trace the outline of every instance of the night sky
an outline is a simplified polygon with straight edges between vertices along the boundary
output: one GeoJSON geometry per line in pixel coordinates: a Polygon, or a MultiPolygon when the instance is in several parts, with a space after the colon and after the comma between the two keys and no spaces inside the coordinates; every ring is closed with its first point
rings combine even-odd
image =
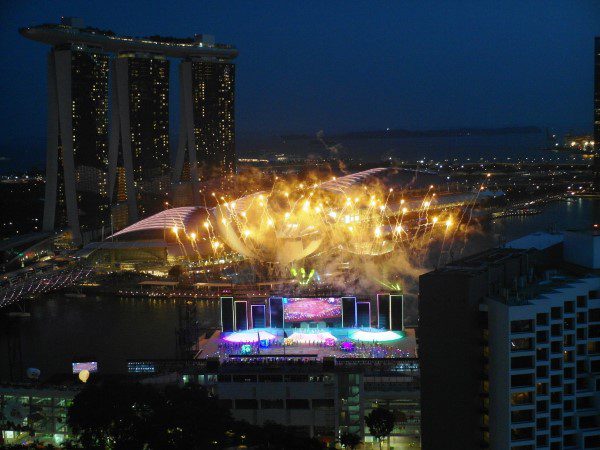
{"type": "MultiPolygon", "coordinates": [[[[401,2],[317,1],[157,1],[2,1],[0,7],[0,51],[3,59],[0,74],[0,156],[42,157],[45,138],[46,93],[46,45],[24,39],[18,33],[18,27],[59,21],[61,15],[82,17],[86,24],[128,35],[141,36],[155,34],[184,37],[199,33],[214,34],[217,41],[238,46],[236,119],[239,142],[248,134],[279,134],[289,132],[331,132],[386,128],[424,129],[475,126],[535,125],[589,132],[592,122],[593,37],[600,34],[600,1],[405,1],[401,2]]],[[[173,82],[171,110],[176,110],[177,86],[173,82]]],[[[170,129],[177,130],[173,119],[170,129]]]]}

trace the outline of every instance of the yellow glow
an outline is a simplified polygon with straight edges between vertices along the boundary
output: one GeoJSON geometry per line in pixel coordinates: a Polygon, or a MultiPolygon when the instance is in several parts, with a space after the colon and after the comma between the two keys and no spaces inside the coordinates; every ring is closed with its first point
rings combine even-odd
{"type": "Polygon", "coordinates": [[[446,220],[446,227],[448,227],[448,228],[452,226],[453,222],[452,223],[452,218],[451,220],[450,218],[446,220]]]}
{"type": "Polygon", "coordinates": [[[191,240],[194,241],[195,241],[197,236],[196,233],[192,232],[190,235],[191,240]]]}
{"type": "Polygon", "coordinates": [[[404,214],[409,210],[405,207],[402,208],[402,213],[404,214]]]}
{"type": "Polygon", "coordinates": [[[174,234],[177,235],[179,230],[180,229],[176,226],[173,226],[171,229],[174,234]]]}
{"type": "Polygon", "coordinates": [[[433,217],[433,219],[432,219],[434,224],[438,222],[438,217],[433,217]]]}
{"type": "Polygon", "coordinates": [[[244,236],[247,237],[251,234],[251,233],[249,229],[245,229],[244,232],[244,236]]]}

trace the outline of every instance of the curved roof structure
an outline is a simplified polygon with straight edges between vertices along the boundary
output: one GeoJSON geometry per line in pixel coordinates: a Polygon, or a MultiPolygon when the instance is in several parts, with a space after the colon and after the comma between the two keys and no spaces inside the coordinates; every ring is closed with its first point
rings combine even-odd
{"type": "Polygon", "coordinates": [[[129,51],[140,52],[156,53],[172,57],[213,57],[230,60],[237,56],[238,52],[234,47],[218,44],[207,45],[201,42],[186,42],[182,40],[120,36],[90,28],[79,28],[56,24],[46,24],[37,26],[21,28],[19,33],[29,39],[51,45],[78,43],[101,48],[106,51],[116,53],[129,51]]]}
{"type": "Polygon", "coordinates": [[[343,193],[351,186],[363,181],[368,178],[377,174],[379,174],[387,170],[387,168],[374,168],[352,174],[347,175],[334,179],[330,180],[319,185],[318,188],[334,192],[343,193]]]}
{"type": "MultiPolygon", "coordinates": [[[[324,245],[332,245],[331,236],[338,231],[340,226],[346,228],[348,216],[333,220],[330,214],[324,217],[322,213],[305,205],[284,213],[279,207],[277,198],[270,204],[271,192],[261,191],[241,197],[234,201],[210,208],[193,206],[168,209],[142,220],[119,231],[109,238],[123,237],[127,240],[155,238],[159,240],[161,233],[177,227],[175,235],[180,231],[177,239],[178,243],[192,241],[195,247],[201,244],[206,244],[208,250],[220,248],[228,248],[247,258],[286,264],[306,257],[315,253],[324,245]]],[[[384,172],[386,168],[376,168],[337,178],[323,183],[314,187],[328,197],[339,198],[332,203],[335,204],[345,200],[338,197],[353,186],[362,182],[369,177],[384,172]]],[[[373,241],[370,228],[369,233],[365,235],[366,241],[356,237],[351,240],[352,245],[347,249],[353,253],[378,254],[389,252],[393,247],[391,241],[385,239],[373,241]]],[[[364,226],[371,227],[370,221],[365,219],[364,226]]],[[[355,222],[353,227],[359,227],[361,223],[355,222]]],[[[167,234],[163,239],[174,236],[167,234]]],[[[339,239],[346,238],[340,234],[339,239]]]]}
{"type": "Polygon", "coordinates": [[[187,225],[196,212],[205,208],[195,207],[178,207],[165,210],[137,222],[125,228],[109,237],[112,238],[136,232],[145,231],[171,229],[174,227],[181,229],[185,229],[187,225]]]}

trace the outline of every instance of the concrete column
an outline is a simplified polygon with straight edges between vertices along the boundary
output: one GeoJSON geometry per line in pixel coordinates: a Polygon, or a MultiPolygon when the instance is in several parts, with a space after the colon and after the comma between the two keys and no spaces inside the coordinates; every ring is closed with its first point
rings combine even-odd
{"type": "Polygon", "coordinates": [[[116,83],[120,124],[121,138],[121,145],[125,172],[127,199],[129,218],[130,223],[136,222],[138,216],[135,185],[134,183],[133,162],[131,140],[129,97],[128,68],[128,61],[125,57],[114,61],[116,83]]]}
{"type": "Polygon", "coordinates": [[[188,154],[188,158],[190,166],[190,174],[192,189],[192,200],[195,205],[199,205],[199,185],[196,144],[194,124],[194,113],[192,75],[192,63],[189,61],[182,61],[179,68],[180,88],[180,119],[178,153],[176,159],[174,182],[179,182],[184,163],[186,147],[188,154]]]}

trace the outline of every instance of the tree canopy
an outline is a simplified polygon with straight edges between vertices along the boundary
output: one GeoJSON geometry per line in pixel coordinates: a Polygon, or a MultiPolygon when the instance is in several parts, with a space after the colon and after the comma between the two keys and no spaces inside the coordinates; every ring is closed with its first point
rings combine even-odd
{"type": "Polygon", "coordinates": [[[385,408],[374,408],[365,418],[365,422],[369,428],[370,434],[376,438],[381,444],[382,439],[390,435],[393,429],[395,422],[394,414],[385,408]]]}
{"type": "Polygon", "coordinates": [[[222,407],[218,399],[210,396],[206,390],[198,386],[191,386],[183,388],[172,386],[162,390],[136,383],[105,383],[88,385],[76,396],[68,414],[68,423],[76,437],[75,444],[87,449],[113,449],[117,450],[156,449],[218,449],[238,445],[246,445],[252,448],[275,450],[319,450],[325,448],[322,443],[293,428],[273,423],[267,423],[261,427],[233,419],[228,409],[222,407]]]}

